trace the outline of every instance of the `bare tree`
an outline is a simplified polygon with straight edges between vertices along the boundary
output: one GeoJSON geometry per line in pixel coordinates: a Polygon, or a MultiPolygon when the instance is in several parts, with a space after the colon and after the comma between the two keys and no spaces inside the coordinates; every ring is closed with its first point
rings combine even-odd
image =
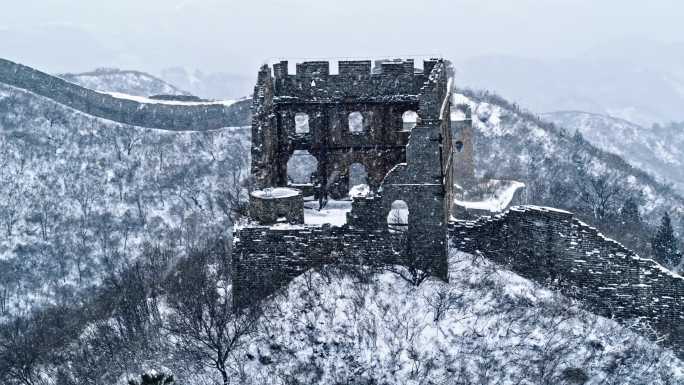
{"type": "Polygon", "coordinates": [[[622,182],[616,174],[607,172],[595,175],[584,169],[579,170],[582,183],[579,184],[579,197],[582,202],[596,219],[603,220],[610,216],[618,213],[626,197],[627,190],[622,182]]]}
{"type": "Polygon", "coordinates": [[[454,293],[452,288],[447,285],[440,285],[431,296],[426,296],[426,301],[433,311],[433,318],[434,322],[438,322],[450,310],[458,308],[462,306],[461,300],[464,295],[454,293]]]}
{"type": "Polygon", "coordinates": [[[172,280],[169,304],[173,312],[165,328],[177,339],[176,350],[185,358],[199,363],[206,367],[219,371],[223,384],[229,384],[232,372],[230,362],[234,352],[247,341],[248,336],[256,332],[258,318],[260,313],[257,307],[237,310],[233,308],[231,289],[226,285],[229,268],[225,263],[228,258],[219,258],[219,267],[218,272],[211,271],[211,253],[205,250],[194,253],[179,265],[179,273],[172,280]]]}

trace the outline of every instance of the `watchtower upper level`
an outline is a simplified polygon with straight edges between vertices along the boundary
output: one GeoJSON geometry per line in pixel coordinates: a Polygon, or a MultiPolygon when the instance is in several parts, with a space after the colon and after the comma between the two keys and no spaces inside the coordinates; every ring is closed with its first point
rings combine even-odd
{"type": "MultiPolygon", "coordinates": [[[[275,103],[319,103],[342,102],[353,98],[355,102],[368,102],[417,101],[422,87],[433,68],[440,61],[436,59],[424,61],[422,70],[415,68],[413,59],[387,61],[375,61],[374,66],[372,60],[338,61],[338,74],[331,74],[329,61],[313,61],[297,63],[295,74],[289,74],[289,61],[281,61],[273,65],[275,103]]],[[[262,67],[259,78],[270,76],[270,68],[262,67]]]]}
{"type": "Polygon", "coordinates": [[[417,69],[413,59],[338,61],[336,74],[331,73],[331,64],[326,61],[310,61],[295,64],[295,73],[291,74],[288,61],[281,61],[270,67],[266,65],[260,69],[253,102],[252,171],[259,187],[288,186],[287,164],[295,152],[307,152],[317,160],[316,180],[329,184],[332,196],[344,194],[349,188],[347,180],[351,164],[361,164],[368,174],[368,184],[373,189],[378,188],[388,171],[397,164],[406,162],[406,149],[411,131],[420,121],[432,121],[441,119],[439,107],[434,108],[432,100],[443,100],[434,93],[444,93],[449,63],[441,59],[423,60],[422,69],[417,69]]]}

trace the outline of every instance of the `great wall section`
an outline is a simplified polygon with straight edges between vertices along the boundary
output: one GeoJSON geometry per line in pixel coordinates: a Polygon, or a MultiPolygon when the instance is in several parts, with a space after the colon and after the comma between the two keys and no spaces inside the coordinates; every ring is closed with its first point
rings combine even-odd
{"type": "Polygon", "coordinates": [[[574,217],[570,212],[531,206],[514,207],[502,214],[470,221],[451,219],[451,177],[472,178],[472,173],[458,168],[472,156],[472,147],[464,133],[471,123],[469,113],[461,124],[447,123],[450,91],[446,63],[428,60],[420,73],[409,60],[379,64],[380,71],[371,73],[371,61],[341,62],[340,75],[331,75],[326,62],[297,63],[297,74],[289,75],[286,61],[261,70],[253,101],[230,104],[181,105],[139,103],[90,90],[25,66],[0,59],[0,82],[29,91],[94,116],[136,126],[174,130],[204,130],[249,125],[245,120],[252,107],[252,171],[261,190],[276,187],[300,189],[299,195],[283,198],[273,197],[260,202],[252,197],[253,217],[283,223],[252,223],[235,228],[232,272],[235,306],[243,306],[269,295],[306,270],[333,263],[368,264],[409,264],[417,262],[441,279],[446,279],[446,245],[469,253],[480,254],[509,270],[580,301],[589,311],[619,321],[664,344],[684,359],[684,279],[649,259],[642,258],[574,217]],[[354,161],[367,167],[371,194],[351,198],[351,207],[343,226],[313,225],[300,221],[303,195],[315,191],[315,185],[292,185],[288,180],[284,166],[295,151],[308,149],[318,160],[317,172],[326,176],[340,175],[327,192],[334,195],[349,189],[349,169],[354,161]],[[411,215],[405,231],[392,230],[385,221],[395,200],[405,199],[411,215]],[[420,118],[410,132],[402,129],[401,114],[415,110],[420,118]],[[347,117],[358,111],[363,122],[360,132],[351,132],[347,117]],[[307,113],[307,131],[297,131],[296,117],[302,113],[307,113]],[[450,150],[463,148],[465,155],[450,150]]]}
{"type": "Polygon", "coordinates": [[[236,228],[233,255],[233,282],[235,305],[239,307],[266,297],[306,270],[333,263],[383,265],[415,265],[416,260],[436,277],[446,280],[444,244],[469,253],[482,255],[522,276],[577,300],[591,312],[616,320],[673,349],[680,357],[684,357],[684,279],[651,260],[642,258],[577,219],[570,212],[531,206],[515,207],[495,217],[486,216],[474,221],[456,220],[435,208],[453,203],[452,178],[462,183],[472,183],[472,145],[469,141],[470,112],[466,108],[463,121],[449,123],[450,129],[444,129],[449,90],[436,92],[424,102],[424,95],[431,95],[430,87],[447,88],[447,76],[433,77],[430,71],[446,64],[425,61],[423,73],[415,69],[413,61],[396,60],[377,64],[371,72],[371,61],[339,62],[339,74],[331,75],[326,61],[297,63],[296,74],[289,74],[286,61],[261,69],[254,99],[252,171],[261,190],[289,188],[297,192],[285,197],[250,197],[252,223],[236,228]],[[286,165],[297,149],[311,151],[318,162],[316,174],[325,180],[335,173],[347,177],[352,162],[360,162],[368,169],[369,195],[351,197],[351,207],[342,226],[304,224],[300,211],[303,195],[340,194],[349,188],[349,178],[339,178],[328,192],[316,177],[307,186],[291,184],[286,175],[286,165]],[[405,200],[410,213],[406,232],[398,231],[388,224],[391,201],[405,200]],[[400,128],[402,111],[418,111],[418,124],[408,133],[400,128]],[[362,129],[352,133],[351,115],[359,111],[364,121],[362,129]],[[299,130],[298,115],[306,115],[306,130],[299,130]],[[434,79],[438,82],[428,86],[427,79],[434,79]]]}
{"type": "Polygon", "coordinates": [[[650,337],[660,339],[663,344],[672,348],[680,357],[684,357],[684,278],[669,271],[651,259],[641,258],[615,241],[605,237],[596,229],[582,222],[566,211],[532,206],[519,206],[493,217],[482,217],[475,221],[458,221],[450,223],[450,237],[454,247],[465,252],[480,254],[505,268],[580,301],[586,308],[595,313],[635,327],[650,337]]]}
{"type": "Polygon", "coordinates": [[[242,101],[229,105],[218,103],[195,104],[189,103],[170,104],[156,103],[142,103],[132,100],[119,98],[82,87],[59,78],[11,61],[0,59],[0,82],[8,85],[26,90],[87,114],[125,124],[136,126],[177,131],[194,130],[207,130],[248,125],[245,118],[249,113],[249,103],[242,101]]]}

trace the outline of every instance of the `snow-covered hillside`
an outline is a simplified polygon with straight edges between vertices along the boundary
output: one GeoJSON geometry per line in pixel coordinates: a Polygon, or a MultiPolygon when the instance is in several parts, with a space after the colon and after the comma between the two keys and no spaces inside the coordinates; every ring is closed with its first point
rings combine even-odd
{"type": "Polygon", "coordinates": [[[194,94],[205,98],[222,99],[239,99],[251,94],[253,90],[255,80],[256,72],[247,74],[233,74],[225,72],[203,72],[199,70],[192,70],[181,67],[171,67],[161,71],[160,76],[166,81],[194,94]]]}
{"type": "MultiPolygon", "coordinates": [[[[643,193],[644,200],[641,210],[644,217],[653,223],[657,222],[664,209],[677,217],[684,216],[684,199],[640,169],[633,167],[621,158],[598,149],[586,141],[573,135],[573,132],[543,121],[539,117],[523,111],[495,95],[468,92],[455,94],[454,102],[468,104],[473,112],[475,168],[477,173],[500,179],[518,180],[526,184],[529,203],[564,208],[581,214],[583,210],[593,210],[581,198],[582,188],[589,183],[586,179],[591,176],[604,178],[635,193],[643,193]]],[[[622,202],[614,201],[611,205],[618,205],[622,202]]],[[[616,212],[621,207],[612,207],[616,212]]]]}
{"type": "MultiPolygon", "coordinates": [[[[337,266],[306,272],[264,303],[264,315],[259,319],[257,332],[247,336],[228,357],[229,377],[239,384],[611,384],[651,385],[681,383],[684,379],[684,364],[667,351],[616,323],[584,311],[575,303],[480,258],[452,251],[449,264],[449,284],[432,278],[415,287],[395,273],[337,266]]],[[[191,368],[168,356],[168,352],[148,356],[141,362],[132,363],[138,371],[165,368],[173,373],[181,383],[191,385],[220,382],[220,377],[214,368],[191,368]]],[[[128,377],[123,375],[118,382],[123,385],[128,377]]],[[[116,369],[105,375],[115,377],[116,369]]]]}
{"type": "Polygon", "coordinates": [[[652,127],[648,128],[620,119],[609,116],[578,111],[560,111],[541,115],[545,119],[550,121],[573,132],[578,131],[592,144],[606,151],[619,155],[636,167],[640,168],[652,174],[660,181],[664,183],[671,183],[680,194],[684,195],[684,132],[680,130],[667,130],[663,128],[652,127]]]}
{"type": "Polygon", "coordinates": [[[172,132],[124,125],[86,115],[29,92],[0,84],[0,221],[0,315],[17,314],[37,303],[68,303],[86,288],[95,286],[101,278],[119,269],[141,252],[143,244],[163,245],[177,251],[179,255],[208,239],[230,237],[230,194],[235,193],[234,180],[245,176],[249,144],[249,129],[235,128],[198,132],[172,132]]]}
{"type": "MultiPolygon", "coordinates": [[[[0,343],[0,375],[9,354],[23,371],[52,385],[58,377],[66,383],[124,383],[147,369],[169,369],[182,384],[201,385],[222,381],[216,371],[182,345],[171,323],[178,309],[170,302],[170,283],[179,269],[173,262],[141,258],[149,265],[128,265],[145,249],[159,248],[174,260],[217,240],[230,240],[231,207],[235,202],[236,180],[246,176],[249,153],[249,128],[231,128],[201,132],[173,132],[129,126],[89,116],[24,90],[0,84],[0,248],[0,322],[32,310],[36,304],[55,304],[59,314],[71,312],[83,317],[65,324],[71,328],[40,357],[28,363],[0,343]]],[[[613,322],[582,311],[576,304],[477,257],[453,252],[450,259],[450,284],[429,279],[417,288],[391,272],[337,266],[305,273],[267,301],[256,332],[245,336],[229,355],[231,382],[243,384],[349,383],[424,384],[675,384],[684,381],[684,365],[670,353],[613,322]]],[[[662,207],[681,209],[683,201],[644,174],[553,127],[549,127],[505,103],[459,94],[454,102],[469,104],[474,117],[477,173],[525,182],[532,204],[538,199],[558,199],[558,206],[579,204],[572,188],[581,182],[576,171],[581,164],[593,175],[608,173],[645,192],[644,215],[654,219],[662,207]]],[[[40,332],[40,317],[26,334],[8,323],[0,342],[22,342],[21,338],[47,340],[40,332]]],[[[220,288],[220,298],[228,298],[230,274],[221,276],[217,288],[202,281],[204,294],[220,288]]],[[[210,263],[199,268],[216,275],[229,269],[210,263]]],[[[196,281],[180,280],[181,297],[191,291],[196,281]]],[[[230,312],[229,298],[212,310],[230,312]]]]}
{"type": "Polygon", "coordinates": [[[106,92],[113,92],[143,97],[155,95],[189,95],[189,93],[180,89],[173,85],[152,75],[143,72],[126,70],[112,69],[99,69],[95,71],[75,74],[60,74],[58,76],[68,81],[90,89],[106,92]]]}

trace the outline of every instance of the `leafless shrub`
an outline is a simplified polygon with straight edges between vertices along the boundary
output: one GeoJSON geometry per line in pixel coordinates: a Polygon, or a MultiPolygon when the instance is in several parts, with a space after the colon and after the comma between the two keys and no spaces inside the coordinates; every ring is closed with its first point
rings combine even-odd
{"type": "Polygon", "coordinates": [[[462,306],[462,300],[463,295],[455,293],[448,285],[440,285],[434,293],[425,298],[428,304],[433,311],[433,321],[437,322],[442,319],[445,314],[450,310],[458,308],[462,306]]]}

